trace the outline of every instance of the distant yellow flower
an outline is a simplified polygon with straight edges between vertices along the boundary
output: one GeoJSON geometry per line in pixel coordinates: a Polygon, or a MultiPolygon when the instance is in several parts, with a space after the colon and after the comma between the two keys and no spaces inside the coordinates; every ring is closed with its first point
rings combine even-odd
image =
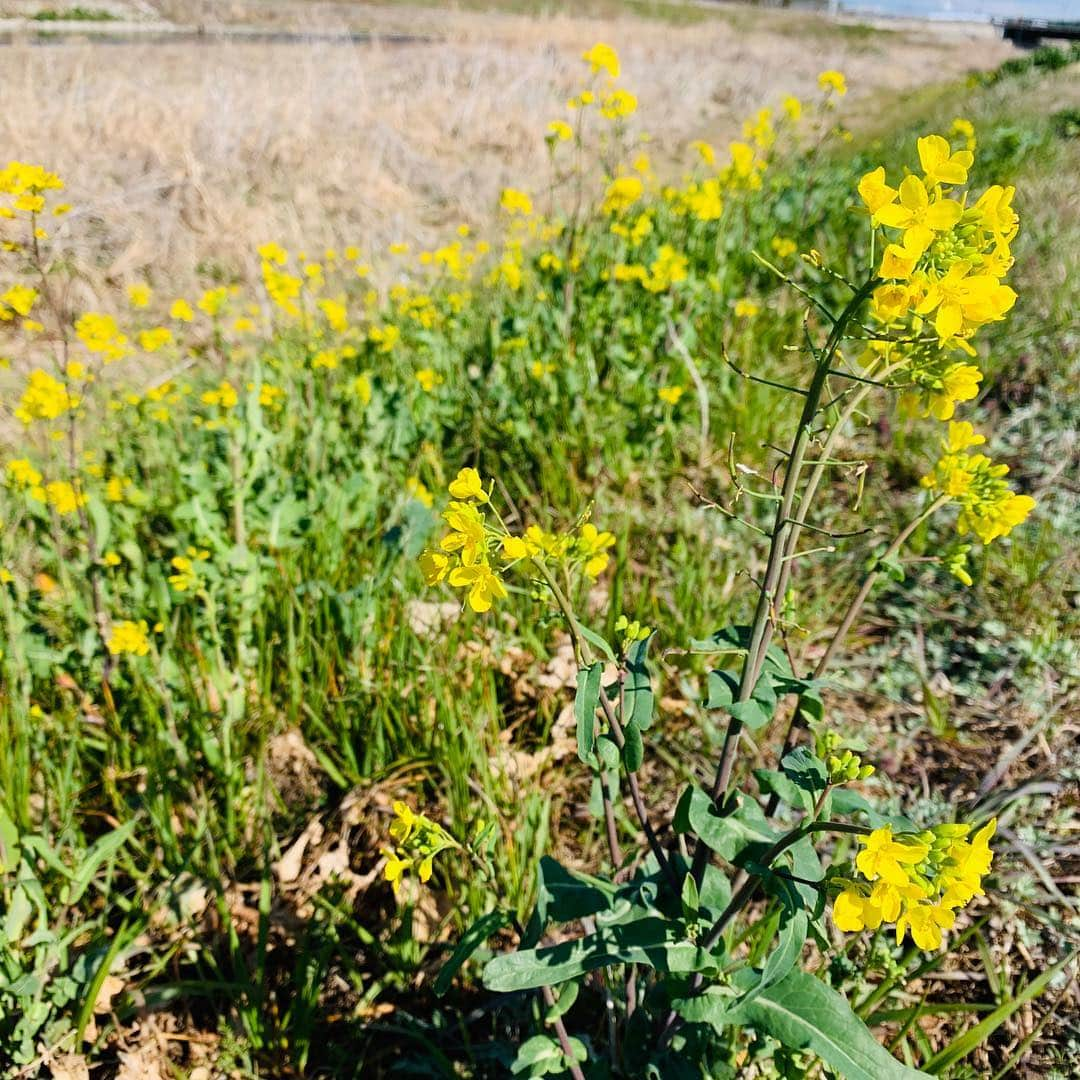
{"type": "Polygon", "coordinates": [[[845,76],[839,71],[830,69],[820,73],[818,77],[818,84],[820,88],[828,93],[833,92],[840,96],[847,94],[847,88],[845,76]]]}
{"type": "Polygon", "coordinates": [[[11,321],[15,315],[23,317],[28,316],[38,295],[36,290],[28,286],[20,285],[14,285],[0,295],[0,321],[11,321]]]}
{"type": "Polygon", "coordinates": [[[593,74],[603,70],[613,79],[618,78],[620,73],[620,65],[617,52],[610,46],[599,41],[582,55],[582,59],[589,63],[593,74]]]}
{"type": "Polygon", "coordinates": [[[533,213],[533,204],[527,193],[513,188],[504,188],[500,200],[500,205],[502,209],[512,216],[517,215],[528,217],[533,213]]]}
{"type": "Polygon", "coordinates": [[[85,496],[74,488],[72,484],[66,481],[54,481],[44,485],[44,490],[48,504],[54,508],[58,514],[63,515],[72,514],[85,504],[85,496]]]}
{"type": "Polygon", "coordinates": [[[173,341],[172,331],[166,327],[157,327],[138,332],[137,339],[139,346],[146,352],[152,353],[164,347],[173,341]]]}
{"type": "Polygon", "coordinates": [[[270,242],[259,246],[257,250],[259,255],[264,261],[281,266],[285,265],[288,259],[288,253],[278,243],[270,242]]]}
{"type": "Polygon", "coordinates": [[[442,376],[432,368],[423,368],[416,372],[416,379],[423,391],[431,393],[438,386],[442,384],[444,380],[442,376]]]}
{"type": "Polygon", "coordinates": [[[9,460],[6,465],[8,482],[19,488],[28,488],[40,485],[42,478],[41,473],[35,469],[28,459],[23,458],[9,460]]]}
{"type": "Polygon", "coordinates": [[[798,98],[788,95],[783,99],[782,106],[787,117],[793,122],[797,122],[801,118],[803,107],[802,103],[798,98]]]}
{"type": "Polygon", "coordinates": [[[366,373],[361,373],[354,377],[349,386],[349,393],[355,398],[365,407],[370,404],[372,396],[372,390],[370,378],[366,373]]]}
{"type": "Polygon", "coordinates": [[[618,119],[627,117],[636,111],[638,103],[637,99],[634,95],[623,89],[616,89],[605,95],[602,101],[600,109],[602,115],[609,119],[618,119]]]}
{"type": "Polygon", "coordinates": [[[221,286],[204,291],[197,304],[199,309],[212,318],[220,314],[228,302],[229,292],[227,287],[221,286]]]}
{"type": "Polygon", "coordinates": [[[411,497],[430,509],[434,500],[432,494],[422,482],[417,477],[411,477],[406,480],[406,491],[411,497]]]}
{"type": "Polygon", "coordinates": [[[668,404],[672,405],[676,405],[685,391],[685,387],[678,385],[662,386],[658,391],[658,396],[660,400],[668,404]]]}
{"type": "Polygon", "coordinates": [[[109,651],[112,655],[130,654],[137,656],[146,656],[150,650],[150,645],[148,637],[148,626],[145,621],[135,622],[128,620],[114,624],[107,643],[109,651]]]}
{"type": "Polygon", "coordinates": [[[696,140],[690,143],[690,147],[696,151],[703,162],[710,166],[715,164],[716,156],[714,147],[710,144],[701,140],[696,140]]]}
{"type": "Polygon", "coordinates": [[[35,369],[29,373],[26,386],[14,415],[27,425],[36,420],[52,420],[77,407],[80,399],[70,393],[67,386],[42,369],[35,369]]]}
{"type": "Polygon", "coordinates": [[[602,205],[602,210],[608,214],[615,214],[625,212],[642,197],[644,188],[641,179],[635,176],[623,176],[615,179],[608,185],[602,205]]]}
{"type": "Polygon", "coordinates": [[[128,299],[131,306],[135,308],[144,308],[148,306],[152,297],[152,290],[148,284],[140,282],[129,285],[127,291],[128,299]]]}
{"type": "Polygon", "coordinates": [[[777,236],[772,238],[771,243],[772,249],[777,256],[782,259],[787,258],[794,254],[797,250],[797,246],[794,240],[787,238],[777,236]]]}
{"type": "Polygon", "coordinates": [[[127,338],[120,330],[115,320],[111,315],[95,312],[86,312],[75,323],[76,335],[88,351],[101,356],[104,363],[112,363],[124,358],[128,354],[127,338]]]}
{"type": "Polygon", "coordinates": [[[230,382],[224,380],[216,388],[206,391],[201,395],[200,400],[205,404],[218,407],[224,410],[231,410],[238,404],[239,398],[237,391],[230,382]]]}
{"type": "Polygon", "coordinates": [[[734,317],[748,319],[753,318],[760,313],[760,306],[752,300],[747,298],[743,298],[736,301],[733,308],[734,317]]]}
{"type": "Polygon", "coordinates": [[[548,123],[547,129],[549,133],[548,137],[556,141],[569,141],[573,135],[573,131],[570,125],[564,121],[558,120],[554,120],[548,123]]]}
{"type": "Polygon", "coordinates": [[[190,304],[185,299],[177,299],[170,307],[169,314],[172,319],[183,322],[191,322],[194,318],[194,312],[190,304]]]}

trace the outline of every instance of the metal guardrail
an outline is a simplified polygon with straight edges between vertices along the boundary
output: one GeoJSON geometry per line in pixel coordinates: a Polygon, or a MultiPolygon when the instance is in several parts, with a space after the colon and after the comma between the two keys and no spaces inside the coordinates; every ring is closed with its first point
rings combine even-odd
{"type": "Polygon", "coordinates": [[[1036,47],[1045,39],[1068,40],[1080,40],[1080,22],[1071,22],[1030,18],[1007,18],[993,20],[994,25],[1001,28],[1003,38],[1023,47],[1036,47]]]}

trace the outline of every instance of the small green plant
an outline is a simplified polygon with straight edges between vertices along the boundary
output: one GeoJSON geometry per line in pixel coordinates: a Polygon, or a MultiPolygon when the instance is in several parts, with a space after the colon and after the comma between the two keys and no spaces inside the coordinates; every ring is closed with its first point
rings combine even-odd
{"type": "Polygon", "coordinates": [[[48,9],[40,11],[29,17],[33,20],[40,22],[75,21],[92,22],[99,22],[116,21],[118,16],[107,10],[77,6],[72,8],[61,10],[48,9]]]}

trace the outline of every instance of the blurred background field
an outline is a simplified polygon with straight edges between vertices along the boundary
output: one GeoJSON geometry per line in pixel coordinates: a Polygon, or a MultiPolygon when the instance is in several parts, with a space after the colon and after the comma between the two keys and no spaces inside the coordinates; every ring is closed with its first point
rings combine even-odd
{"type": "MultiPolygon", "coordinates": [[[[766,484],[783,407],[723,361],[778,378],[800,338],[803,304],[748,255],[790,240],[786,271],[812,274],[795,253],[815,248],[850,268],[863,241],[853,187],[866,168],[912,161],[915,135],[970,119],[978,136],[979,182],[1017,185],[1016,310],[988,335],[985,384],[967,413],[1039,508],[1026,527],[980,556],[967,591],[929,560],[951,529],[922,532],[905,580],[888,584],[857,628],[831,705],[837,726],[862,735],[879,766],[874,795],[920,820],[975,806],[1002,818],[996,875],[962,948],[874,1014],[880,1031],[920,1061],[991,1011],[1004,1014],[988,1041],[942,1075],[1073,1077],[1080,1066],[1077,984],[1065,977],[1031,1002],[1024,987],[1077,945],[1077,686],[1080,619],[1080,325],[1075,311],[1080,255],[1080,66],[1073,51],[1022,54],[982,30],[831,22],[813,13],[598,1],[579,10],[302,3],[102,3],[120,21],[374,33],[372,42],[29,42],[24,24],[0,48],[0,139],[6,156],[40,163],[63,176],[72,211],[50,228],[66,308],[114,313],[129,336],[159,321],[175,327],[177,348],[131,354],[91,394],[77,443],[96,502],[89,528],[40,512],[8,476],[0,493],[4,688],[0,698],[1,1065],[13,1076],[229,1077],[319,1075],[502,1076],[532,1018],[527,1002],[497,1003],[465,972],[446,999],[433,996],[432,979],[459,933],[491,900],[463,863],[441,862],[431,888],[396,901],[381,875],[391,801],[404,796],[461,835],[498,816],[500,885],[527,910],[537,854],[585,866],[603,841],[567,717],[576,675],[571,651],[523,589],[488,621],[460,612],[459,595],[425,589],[414,558],[437,523],[446,482],[466,463],[498,477],[523,519],[571,523],[586,509],[618,538],[610,570],[584,600],[666,628],[672,647],[746,614],[748,539],[697,495],[725,501],[736,478],[727,445],[766,484]],[[605,177],[647,153],[656,191],[702,174],[696,138],[723,149],[759,111],[793,94],[806,101],[805,127],[781,135],[760,194],[731,197],[720,221],[692,228],[666,221],[691,260],[683,293],[623,300],[603,277],[617,258],[605,220],[585,210],[586,266],[570,299],[551,235],[518,233],[498,204],[504,187],[527,189],[542,214],[573,206],[573,188],[553,171],[544,128],[582,88],[581,52],[600,39],[614,44],[639,105],[618,144],[596,137],[585,207],[601,201],[605,177]],[[344,297],[345,323],[320,310],[317,332],[285,320],[263,292],[258,247],[271,241],[319,270],[321,298],[344,297]],[[148,620],[149,655],[106,659],[95,628],[95,579],[114,619],[148,620]],[[460,278],[417,257],[457,243],[477,260],[460,278]],[[703,434],[701,405],[668,319],[682,332],[710,389],[703,434]],[[851,90],[835,110],[820,109],[817,74],[843,70],[851,90]],[[195,304],[206,290],[235,287],[227,325],[195,304]],[[33,872],[18,925],[13,849],[33,872]],[[911,1032],[902,1021],[920,997],[935,1006],[911,1032]],[[190,326],[166,317],[178,297],[197,308],[190,326]],[[132,311],[127,288],[150,285],[150,307],[132,311]]],[[[843,523],[858,504],[882,530],[903,519],[935,442],[924,426],[865,416],[841,448],[854,464],[831,512],[843,523]]],[[[647,780],[661,807],[712,764],[721,733],[701,704],[701,665],[674,655],[660,665],[659,765],[647,780]]],[[[2,330],[3,460],[51,461],[58,449],[13,417],[26,370],[42,361],[42,338],[2,330]]],[[[833,618],[841,558],[830,554],[800,591],[794,649],[811,658],[833,618]]],[[[0,1],[0,14],[40,14],[43,6],[0,1]]]]}
{"type": "Polygon", "coordinates": [[[145,279],[160,287],[188,288],[196,271],[227,276],[257,273],[253,243],[273,239],[295,250],[357,244],[371,254],[398,240],[426,246],[461,221],[476,226],[489,222],[501,189],[546,169],[546,148],[538,134],[575,87],[582,41],[607,40],[619,50],[641,105],[630,130],[651,135],[649,154],[671,169],[694,137],[724,145],[751,112],[788,94],[805,94],[822,68],[841,68],[850,79],[853,116],[900,91],[996,65],[1012,48],[986,33],[834,26],[811,14],[690,6],[662,7],[660,22],[634,4],[559,9],[540,18],[507,10],[442,10],[360,4],[184,2],[127,7],[145,21],[150,7],[182,26],[262,26],[321,33],[373,32],[373,43],[192,41],[175,44],[18,44],[1,47],[5,99],[0,134],[7,156],[49,161],[65,176],[75,209],[55,240],[79,257],[84,306],[106,303],[109,286],[145,279]],[[388,34],[424,39],[392,44],[388,34]]]}

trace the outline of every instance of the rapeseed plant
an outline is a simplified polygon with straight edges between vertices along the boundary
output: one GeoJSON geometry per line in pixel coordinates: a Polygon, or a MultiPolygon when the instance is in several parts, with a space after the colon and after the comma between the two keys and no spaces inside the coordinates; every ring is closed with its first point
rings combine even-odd
{"type": "MultiPolygon", "coordinates": [[[[1005,318],[1018,297],[1005,282],[1019,225],[1010,187],[964,191],[975,166],[975,132],[965,121],[916,142],[917,169],[892,185],[884,164],[853,180],[869,226],[868,277],[851,280],[846,259],[820,255],[796,214],[772,218],[787,153],[848,91],[841,72],[822,72],[819,105],[790,98],[753,114],[726,151],[697,140],[692,170],[666,185],[627,127],[639,121],[614,48],[595,44],[568,116],[546,125],[554,184],[502,191],[499,238],[475,239],[469,226],[424,251],[396,242],[389,270],[350,245],[312,255],[261,243],[257,296],[221,283],[171,302],[142,280],[127,287],[125,314],[64,311],[41,248],[58,176],[17,162],[0,171],[4,241],[19,280],[1,283],[0,324],[34,356],[12,407],[29,440],[4,466],[4,515],[30,542],[25,566],[3,549],[5,653],[24,719],[0,756],[21,824],[32,819],[27,763],[37,696],[65,716],[43,656],[89,694],[82,708],[103,726],[92,747],[111,816],[128,820],[136,802],[169,823],[155,842],[184,873],[191,856],[181,815],[161,814],[152,793],[118,788],[129,775],[188,775],[220,803],[221,847],[235,866],[245,838],[267,827],[238,740],[288,701],[289,718],[348,724],[340,703],[394,696],[382,676],[400,662],[381,608],[400,585],[396,553],[417,558],[424,581],[461,601],[461,643],[476,614],[511,622],[540,607],[537,635],[561,619],[578,669],[574,716],[579,764],[590,773],[609,858],[603,877],[532,863],[486,818],[471,838],[396,801],[380,873],[400,896],[407,878],[429,884],[437,858],[475,870],[490,927],[514,926],[520,951],[490,960],[484,977],[494,990],[541,989],[558,1067],[580,1076],[585,1044],[570,1037],[563,1013],[601,967],[617,1044],[633,1034],[659,1076],[681,1061],[760,1054],[747,1030],[786,1041],[763,1007],[788,990],[835,1018],[881,1076],[904,1075],[828,985],[798,967],[809,934],[826,950],[825,906],[841,932],[892,926],[921,950],[938,950],[991,869],[994,820],[917,824],[887,819],[856,790],[875,770],[827,728],[821,681],[881,573],[894,571],[905,544],[935,513],[955,503],[958,535],[986,545],[1006,537],[1035,507],[978,448],[986,439],[956,415],[982,388],[976,335],[1005,318]],[[777,328],[798,333],[765,271],[808,301],[795,373],[755,365],[746,380],[798,399],[800,414],[773,485],[731,455],[732,504],[714,506],[768,540],[766,558],[745,560],[756,584],[753,619],[670,652],[717,656],[700,712],[727,716],[712,785],[689,784],[670,823],[659,827],[643,764],[657,707],[648,651],[662,631],[622,611],[625,557],[608,508],[568,504],[566,474],[590,475],[608,430],[628,444],[634,469],[681,455],[675,435],[691,416],[707,463],[712,390],[732,399],[728,350],[777,328]],[[814,670],[798,673],[787,646],[802,631],[793,574],[816,551],[801,540],[811,530],[833,551],[845,534],[810,516],[844,430],[871,393],[895,393],[902,416],[949,423],[939,459],[925,471],[915,515],[871,561],[814,670]],[[792,729],[754,791],[738,767],[744,731],[762,731],[789,697],[792,729]],[[498,859],[518,865],[516,889],[535,881],[541,901],[527,929],[517,922],[522,898],[505,890],[498,859]],[[125,387],[103,370],[159,353],[162,375],[125,387]],[[854,836],[858,854],[826,868],[816,842],[824,835],[854,836]],[[145,748],[138,743],[139,701],[158,704],[166,720],[145,748]],[[747,251],[765,249],[785,266],[805,246],[809,285],[747,251]],[[592,926],[583,938],[562,930],[554,953],[541,943],[550,921],[592,926]],[[815,718],[813,745],[796,746],[807,717],[815,718]],[[591,131],[603,152],[589,161],[591,131]]],[[[364,780],[370,733],[356,727],[323,757],[344,788],[364,780]]],[[[960,581],[972,585],[971,544],[952,545],[937,560],[960,581]]],[[[471,769],[491,771],[486,749],[471,769]]]]}

